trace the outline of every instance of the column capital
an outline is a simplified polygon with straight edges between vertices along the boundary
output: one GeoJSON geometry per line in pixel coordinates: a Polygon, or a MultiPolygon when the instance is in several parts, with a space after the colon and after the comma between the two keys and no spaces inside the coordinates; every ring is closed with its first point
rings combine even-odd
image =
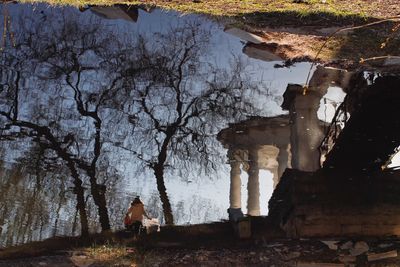
{"type": "Polygon", "coordinates": [[[303,86],[298,84],[288,84],[288,85],[283,95],[283,102],[281,105],[282,109],[285,110],[290,110],[290,108],[292,105],[295,99],[296,95],[301,94],[303,91],[303,86]]]}
{"type": "Polygon", "coordinates": [[[285,93],[283,95],[284,100],[281,106],[283,110],[293,111],[293,108],[298,109],[318,109],[320,104],[320,100],[324,94],[320,92],[314,88],[310,87],[305,95],[303,94],[304,90],[303,86],[298,84],[289,84],[286,89],[285,93]]]}

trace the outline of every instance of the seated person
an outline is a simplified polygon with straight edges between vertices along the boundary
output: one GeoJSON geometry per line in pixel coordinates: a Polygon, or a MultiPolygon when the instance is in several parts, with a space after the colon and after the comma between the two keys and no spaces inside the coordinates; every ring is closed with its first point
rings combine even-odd
{"type": "Polygon", "coordinates": [[[141,201],[139,197],[137,197],[132,201],[131,206],[128,210],[125,216],[124,222],[126,229],[131,230],[133,230],[135,237],[139,234],[141,227],[142,229],[142,224],[143,216],[144,216],[149,219],[150,219],[148,215],[146,213],[144,209],[144,205],[141,201]]]}

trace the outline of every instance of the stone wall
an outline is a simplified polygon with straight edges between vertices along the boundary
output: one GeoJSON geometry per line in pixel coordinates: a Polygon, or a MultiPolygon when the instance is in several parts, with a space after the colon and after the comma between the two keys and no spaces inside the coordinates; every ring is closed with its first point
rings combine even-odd
{"type": "Polygon", "coordinates": [[[313,174],[291,170],[287,170],[281,180],[269,203],[271,220],[280,225],[289,237],[347,237],[400,236],[400,176],[398,171],[388,171],[377,173],[368,181],[362,177],[352,177],[348,179],[342,179],[347,175],[342,173],[329,173],[323,170],[313,174]],[[341,179],[336,179],[341,175],[341,179]]]}

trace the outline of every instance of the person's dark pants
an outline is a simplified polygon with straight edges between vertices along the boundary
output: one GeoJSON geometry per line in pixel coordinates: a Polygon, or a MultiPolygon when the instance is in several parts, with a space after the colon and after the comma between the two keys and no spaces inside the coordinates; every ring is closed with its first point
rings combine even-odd
{"type": "Polygon", "coordinates": [[[135,236],[138,236],[141,230],[142,226],[142,222],[141,221],[137,221],[133,223],[133,231],[135,236]]]}
{"type": "Polygon", "coordinates": [[[136,221],[131,224],[132,225],[128,225],[125,227],[129,230],[133,231],[134,235],[137,236],[138,236],[142,227],[142,222],[140,221],[136,221]]]}

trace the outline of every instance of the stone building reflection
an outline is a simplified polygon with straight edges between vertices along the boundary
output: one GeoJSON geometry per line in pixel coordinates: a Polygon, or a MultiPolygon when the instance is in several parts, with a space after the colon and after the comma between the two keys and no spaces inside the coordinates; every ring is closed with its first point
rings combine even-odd
{"type": "Polygon", "coordinates": [[[142,10],[146,12],[151,13],[155,8],[140,7],[135,6],[123,4],[116,4],[111,6],[93,5],[89,5],[85,7],[80,7],[79,9],[82,13],[89,9],[95,15],[104,19],[117,20],[117,19],[135,23],[138,21],[139,15],[139,10],[142,10]]]}
{"type": "Polygon", "coordinates": [[[219,133],[217,138],[228,150],[228,156],[230,167],[230,205],[228,212],[231,220],[236,220],[243,216],[241,204],[241,180],[240,175],[242,170],[248,173],[248,180],[247,213],[251,216],[260,216],[260,198],[259,175],[260,170],[269,170],[273,176],[274,189],[286,168],[291,168],[307,172],[314,172],[320,168],[323,159],[327,150],[321,153],[320,146],[325,134],[324,130],[329,124],[318,119],[317,112],[320,106],[320,101],[332,85],[346,88],[350,80],[351,73],[340,69],[317,67],[306,90],[302,85],[289,84],[283,96],[282,109],[289,112],[289,114],[272,117],[252,117],[247,120],[231,125],[219,133]]]}
{"type": "Polygon", "coordinates": [[[291,165],[289,143],[290,136],[289,115],[283,115],[281,116],[267,118],[255,117],[241,123],[230,125],[230,127],[221,131],[218,136],[218,138],[228,150],[228,156],[231,169],[230,176],[231,181],[230,188],[230,213],[233,216],[241,216],[241,168],[249,174],[248,183],[248,202],[247,206],[248,214],[252,216],[260,216],[260,206],[259,197],[260,193],[259,182],[259,172],[261,169],[270,171],[273,175],[274,186],[276,185],[280,176],[290,163],[291,165]]]}

